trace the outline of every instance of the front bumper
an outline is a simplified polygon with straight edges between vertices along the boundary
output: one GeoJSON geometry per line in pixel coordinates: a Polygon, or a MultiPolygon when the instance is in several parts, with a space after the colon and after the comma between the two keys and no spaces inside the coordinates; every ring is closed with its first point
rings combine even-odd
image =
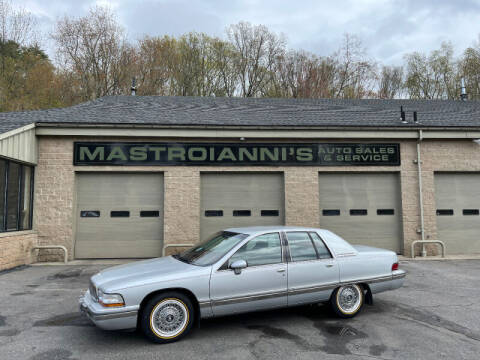
{"type": "Polygon", "coordinates": [[[115,330],[136,328],[137,324],[138,310],[138,306],[133,306],[111,309],[113,308],[105,308],[93,300],[88,290],[84,296],[79,299],[79,306],[80,312],[86,316],[98,327],[107,330],[115,330]]]}

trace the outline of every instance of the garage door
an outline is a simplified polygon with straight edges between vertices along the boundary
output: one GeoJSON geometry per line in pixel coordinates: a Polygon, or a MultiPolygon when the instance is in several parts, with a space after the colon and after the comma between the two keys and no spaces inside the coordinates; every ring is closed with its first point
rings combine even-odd
{"type": "Polygon", "coordinates": [[[388,173],[352,173],[330,174],[320,173],[319,179],[320,226],[336,233],[353,244],[361,244],[389,249],[398,253],[402,252],[402,237],[401,196],[399,178],[398,174],[388,173]]]}
{"type": "Polygon", "coordinates": [[[438,238],[446,243],[446,250],[448,254],[465,254],[480,253],[480,217],[479,213],[480,205],[480,174],[452,173],[437,173],[435,176],[435,191],[437,228],[438,238]]]}
{"type": "Polygon", "coordinates": [[[282,174],[260,174],[256,173],[240,174],[212,174],[201,174],[201,240],[205,239],[210,235],[220,230],[230,227],[237,227],[263,225],[284,225],[284,187],[282,174]]]}
{"type": "Polygon", "coordinates": [[[163,242],[163,174],[147,174],[91,173],[77,174],[76,237],[75,248],[75,258],[146,258],[160,256],[163,242]]]}

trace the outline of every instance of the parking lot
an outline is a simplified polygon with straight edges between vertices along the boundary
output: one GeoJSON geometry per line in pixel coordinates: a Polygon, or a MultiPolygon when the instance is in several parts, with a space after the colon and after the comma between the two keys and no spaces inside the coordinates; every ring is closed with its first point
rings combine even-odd
{"type": "Polygon", "coordinates": [[[78,298],[87,287],[89,277],[103,267],[98,265],[64,266],[31,266],[0,274],[0,359],[62,360],[83,359],[225,359],[334,359],[344,357],[355,359],[373,358],[388,359],[478,359],[480,351],[480,260],[418,261],[402,262],[400,266],[409,272],[404,288],[394,291],[377,295],[373,306],[366,306],[355,319],[343,320],[333,317],[326,306],[309,306],[206,320],[183,341],[166,345],[152,345],[138,332],[108,332],[97,329],[78,313],[78,298]]]}

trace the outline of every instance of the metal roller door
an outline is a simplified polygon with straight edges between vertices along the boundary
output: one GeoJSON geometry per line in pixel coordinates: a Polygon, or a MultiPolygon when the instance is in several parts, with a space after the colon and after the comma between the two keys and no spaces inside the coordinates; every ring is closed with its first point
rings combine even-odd
{"type": "Polygon", "coordinates": [[[261,225],[284,225],[284,191],[283,174],[235,173],[226,174],[210,173],[201,174],[201,240],[205,239],[212,234],[225,228],[261,225]]]}
{"type": "Polygon", "coordinates": [[[76,176],[77,183],[76,229],[75,258],[147,258],[160,256],[163,244],[163,174],[103,173],[81,173],[76,176]]]}
{"type": "Polygon", "coordinates": [[[398,174],[390,173],[319,173],[320,226],[336,233],[353,244],[361,244],[393,250],[399,254],[402,250],[402,226],[400,182],[398,174]]]}
{"type": "Polygon", "coordinates": [[[480,174],[454,173],[437,173],[434,178],[435,185],[436,214],[438,239],[444,241],[446,245],[446,250],[448,254],[465,254],[480,253],[480,217],[479,213],[480,205],[480,174]]]}

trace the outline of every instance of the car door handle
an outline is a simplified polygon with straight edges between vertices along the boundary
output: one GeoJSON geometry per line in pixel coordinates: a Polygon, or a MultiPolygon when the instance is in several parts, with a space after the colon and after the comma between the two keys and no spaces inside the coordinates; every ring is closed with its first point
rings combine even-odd
{"type": "Polygon", "coordinates": [[[329,268],[335,266],[332,264],[326,264],[325,266],[329,268]]]}
{"type": "Polygon", "coordinates": [[[285,272],[285,269],[278,269],[277,272],[281,273],[285,272]]]}

